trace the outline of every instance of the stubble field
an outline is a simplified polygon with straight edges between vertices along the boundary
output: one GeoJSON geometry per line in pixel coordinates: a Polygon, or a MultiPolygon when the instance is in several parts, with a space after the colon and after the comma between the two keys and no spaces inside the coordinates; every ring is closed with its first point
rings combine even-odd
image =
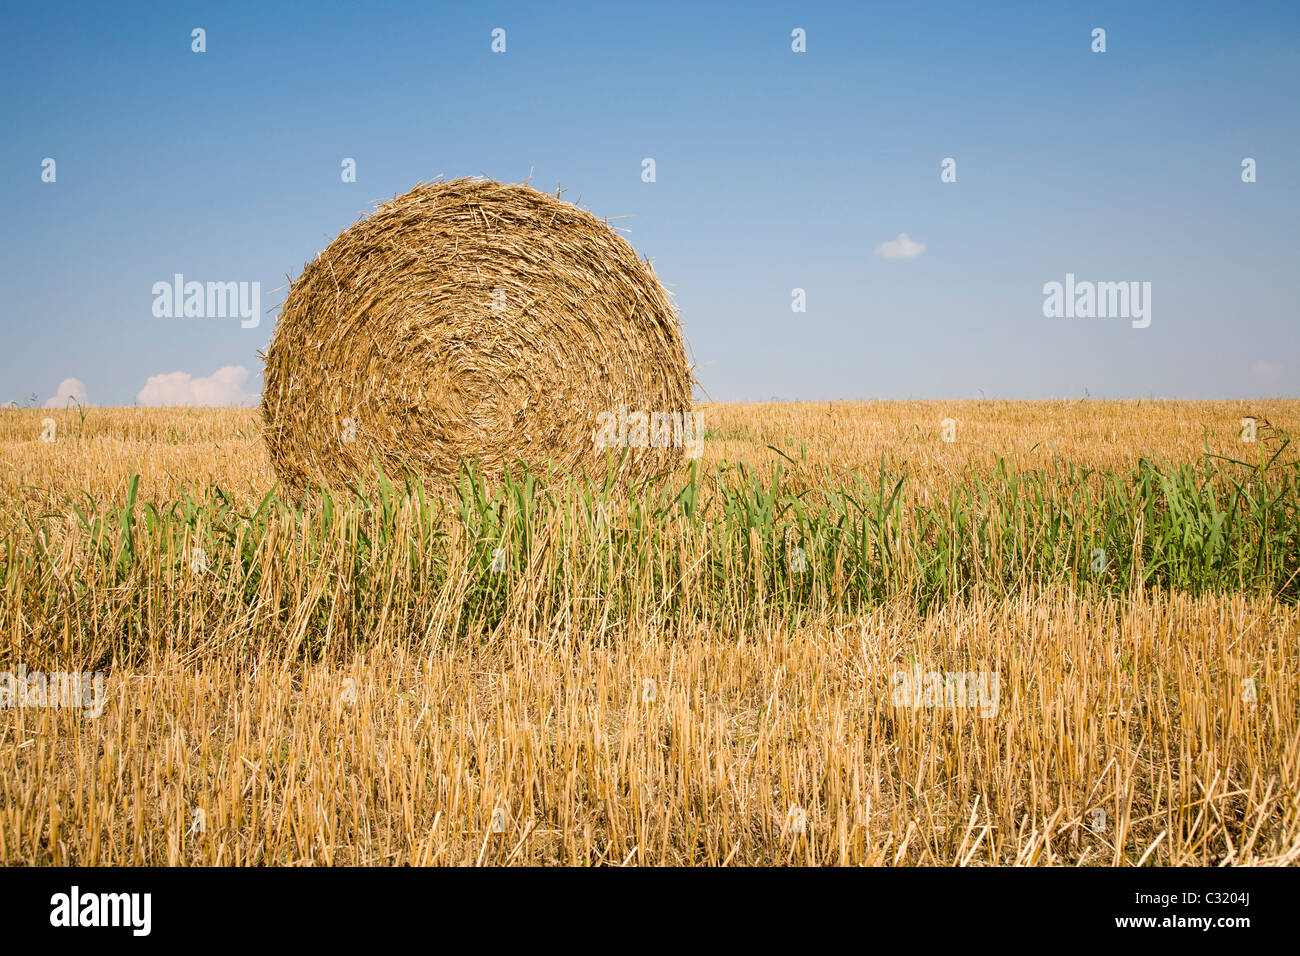
{"type": "Polygon", "coordinates": [[[1076,865],[1285,864],[1300,860],[1300,460],[1286,438],[1300,427],[1300,400],[1251,402],[929,402],[703,405],[704,455],[693,465],[629,491],[535,472],[486,487],[468,473],[454,489],[377,475],[365,487],[293,503],[277,495],[255,410],[113,409],[0,411],[0,672],[102,674],[96,707],[58,706],[10,683],[0,717],[0,862],[8,864],[1035,864],[1076,865]]]}

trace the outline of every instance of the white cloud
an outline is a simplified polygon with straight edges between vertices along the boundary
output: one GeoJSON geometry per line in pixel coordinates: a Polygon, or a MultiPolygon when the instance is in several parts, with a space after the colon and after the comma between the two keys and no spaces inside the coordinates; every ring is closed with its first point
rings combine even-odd
{"type": "Polygon", "coordinates": [[[1268,379],[1276,379],[1280,374],[1282,369],[1279,364],[1261,360],[1255,363],[1252,369],[1253,374],[1258,377],[1268,379]]]}
{"type": "Polygon", "coordinates": [[[138,404],[145,406],[234,406],[250,404],[258,398],[256,393],[244,392],[243,387],[251,373],[242,366],[226,366],[206,377],[195,378],[190,373],[178,371],[150,376],[136,397],[138,404]]]}
{"type": "Polygon", "coordinates": [[[87,394],[84,383],[80,379],[70,377],[61,381],[57,387],[56,394],[45,402],[44,408],[65,408],[75,403],[83,406],[87,404],[87,394]]]}
{"type": "Polygon", "coordinates": [[[882,243],[876,247],[875,254],[881,258],[890,259],[909,259],[918,257],[924,253],[926,246],[909,238],[905,233],[900,233],[896,239],[882,243]]]}

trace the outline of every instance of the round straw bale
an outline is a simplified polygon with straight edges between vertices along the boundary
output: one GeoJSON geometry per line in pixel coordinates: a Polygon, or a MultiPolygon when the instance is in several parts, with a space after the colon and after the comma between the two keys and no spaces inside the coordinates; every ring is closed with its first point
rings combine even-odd
{"type": "Polygon", "coordinates": [[[404,473],[451,477],[468,461],[490,476],[527,464],[603,474],[610,460],[618,462],[624,478],[638,478],[676,466],[683,454],[681,427],[666,448],[621,439],[608,451],[596,443],[602,421],[638,412],[681,415],[690,411],[692,379],[675,309],[651,269],[619,234],[585,210],[525,185],[463,179],[418,185],[345,230],[293,281],[265,357],[265,385],[261,409],[272,463],[287,488],[347,485],[378,464],[394,479],[404,473]]]}

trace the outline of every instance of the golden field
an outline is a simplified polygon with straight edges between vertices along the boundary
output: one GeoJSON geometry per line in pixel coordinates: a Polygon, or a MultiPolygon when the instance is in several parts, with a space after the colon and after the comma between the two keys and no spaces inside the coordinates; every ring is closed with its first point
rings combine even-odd
{"type": "Polygon", "coordinates": [[[0,709],[0,862],[11,864],[719,864],[1078,865],[1288,864],[1300,858],[1300,617],[1294,597],[1296,458],[1284,437],[1300,427],[1300,400],[1240,402],[908,402],[704,405],[705,451],[687,496],[677,475],[632,501],[568,488],[499,490],[451,505],[400,491],[299,509],[265,501],[274,484],[255,410],[105,409],[0,412],[0,524],[5,572],[0,592],[0,670],[104,672],[103,714],[38,705],[0,709]],[[994,708],[947,699],[900,705],[897,675],[918,672],[996,678],[994,708]],[[1244,417],[1258,420],[1258,441],[1242,442],[1244,417]]]}

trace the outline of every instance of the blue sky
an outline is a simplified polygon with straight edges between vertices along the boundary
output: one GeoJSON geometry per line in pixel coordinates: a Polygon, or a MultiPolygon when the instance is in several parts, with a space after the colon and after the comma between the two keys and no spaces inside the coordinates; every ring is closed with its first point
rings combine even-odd
{"type": "Polygon", "coordinates": [[[1,401],[51,398],[61,380],[78,378],[91,404],[131,404],[145,396],[255,396],[274,314],[248,330],[236,319],[155,318],[152,286],[182,272],[188,280],[261,282],[264,310],[282,302],[288,278],[365,210],[425,179],[480,174],[554,190],[618,224],[676,297],[706,394],[722,400],[1007,397],[1249,397],[1300,394],[1300,326],[1294,285],[1300,275],[1300,104],[1300,5],[1294,3],[720,4],[6,4],[0,36],[0,149],[7,228],[0,236],[1,401]],[[1070,273],[1082,280],[1151,282],[1151,321],[1045,318],[1043,286],[1070,273]],[[925,249],[915,258],[881,258],[876,248],[904,233],[925,249]],[[1258,182],[1241,182],[1242,158],[1256,159],[1258,182]],[[943,158],[957,160],[957,182],[940,182],[943,158]],[[344,157],[357,160],[357,183],[340,181],[344,157]],[[793,28],[806,30],[807,53],[791,52],[793,28]],[[1091,52],[1093,28],[1106,29],[1106,53],[1091,52]],[[191,52],[193,28],[206,30],[206,53],[191,52]],[[506,30],[506,53],[490,51],[495,27],[506,30]],[[44,157],[56,160],[56,182],[41,181],[44,157]],[[656,182],[642,182],[643,158],[656,160],[656,182]],[[793,289],[806,291],[806,312],[791,311],[793,289]]]}

